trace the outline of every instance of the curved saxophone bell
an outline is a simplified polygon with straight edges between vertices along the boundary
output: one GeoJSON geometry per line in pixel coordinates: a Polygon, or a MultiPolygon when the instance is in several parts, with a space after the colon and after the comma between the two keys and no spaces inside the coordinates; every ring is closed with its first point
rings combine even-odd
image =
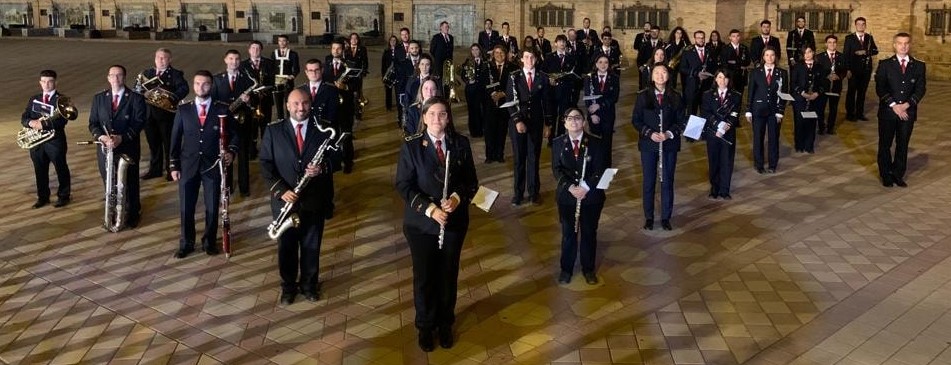
{"type": "Polygon", "coordinates": [[[455,71],[455,67],[451,60],[445,60],[443,66],[442,72],[443,86],[449,88],[448,95],[448,99],[453,103],[458,103],[459,101],[456,90],[455,89],[459,82],[456,80],[455,71]]]}
{"type": "Polygon", "coordinates": [[[294,227],[298,227],[300,223],[299,216],[295,213],[296,214],[291,214],[282,220],[279,215],[279,219],[269,224],[268,229],[268,237],[273,240],[278,240],[280,236],[284,234],[289,228],[294,227]]]}

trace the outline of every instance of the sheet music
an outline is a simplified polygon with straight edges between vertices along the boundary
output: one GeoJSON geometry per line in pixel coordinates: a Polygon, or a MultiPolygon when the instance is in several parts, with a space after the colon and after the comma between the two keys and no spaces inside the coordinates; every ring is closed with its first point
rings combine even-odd
{"type": "Polygon", "coordinates": [[[804,111],[800,113],[802,117],[808,119],[817,119],[818,117],[817,113],[813,111],[804,111]]]}
{"type": "Polygon", "coordinates": [[[826,95],[829,96],[839,97],[841,95],[838,93],[826,92],[826,95]]]}
{"type": "Polygon", "coordinates": [[[518,104],[518,100],[513,100],[500,105],[500,108],[506,108],[514,106],[518,104]]]}
{"type": "Polygon", "coordinates": [[[602,175],[602,176],[597,185],[598,189],[606,190],[609,186],[618,171],[618,168],[607,168],[602,175]]]}
{"type": "Polygon", "coordinates": [[[583,97],[583,101],[586,101],[595,100],[601,97],[603,95],[588,95],[590,96],[585,96],[583,97]]]}
{"type": "Polygon", "coordinates": [[[489,212],[494,202],[497,198],[499,194],[498,192],[488,188],[484,186],[480,186],[478,190],[472,200],[472,204],[485,211],[485,212],[489,212]]]}
{"type": "Polygon", "coordinates": [[[778,95],[780,99],[787,101],[793,101],[795,100],[792,95],[785,93],[781,92],[777,92],[777,96],[778,95]]]}
{"type": "Polygon", "coordinates": [[[690,115],[688,121],[687,125],[683,133],[684,136],[697,140],[699,140],[701,136],[706,120],[698,116],[694,115],[690,115]]]}

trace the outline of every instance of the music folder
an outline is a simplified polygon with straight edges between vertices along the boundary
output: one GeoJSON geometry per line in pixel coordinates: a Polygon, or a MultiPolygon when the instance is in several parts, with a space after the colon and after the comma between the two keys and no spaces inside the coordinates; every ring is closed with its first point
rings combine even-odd
{"type": "Polygon", "coordinates": [[[486,212],[489,212],[494,202],[497,198],[499,194],[498,192],[480,185],[480,186],[473,198],[471,203],[475,205],[486,212]]]}

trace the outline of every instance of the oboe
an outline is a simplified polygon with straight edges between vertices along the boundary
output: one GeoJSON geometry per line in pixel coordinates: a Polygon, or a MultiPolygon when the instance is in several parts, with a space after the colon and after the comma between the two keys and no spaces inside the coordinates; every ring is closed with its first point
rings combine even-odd
{"type": "Polygon", "coordinates": [[[227,151],[227,142],[226,125],[227,115],[218,115],[219,119],[219,171],[221,179],[220,184],[220,211],[222,231],[222,250],[224,251],[226,258],[230,258],[231,254],[231,239],[229,210],[230,200],[230,190],[227,183],[227,169],[225,165],[224,158],[227,151]]]}
{"type": "MultiPolygon", "coordinates": [[[[444,180],[442,200],[445,201],[448,197],[449,180],[450,160],[451,149],[447,146],[446,150],[445,163],[445,167],[444,180]]],[[[438,241],[438,247],[440,250],[443,246],[445,233],[445,224],[440,224],[440,231],[438,241]]],[[[448,214],[446,219],[448,220],[448,214]]]]}
{"type": "MultiPolygon", "coordinates": [[[[576,233],[580,232],[580,215],[581,211],[582,199],[578,198],[576,201],[575,218],[575,224],[574,228],[576,233]]],[[[582,169],[580,177],[579,176],[578,186],[580,186],[584,178],[586,172],[586,168],[587,164],[590,159],[588,155],[588,150],[585,146],[582,169]]]]}

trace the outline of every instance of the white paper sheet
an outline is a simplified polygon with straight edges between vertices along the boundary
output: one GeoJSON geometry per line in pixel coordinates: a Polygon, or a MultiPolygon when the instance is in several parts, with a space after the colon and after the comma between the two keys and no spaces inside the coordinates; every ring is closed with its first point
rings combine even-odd
{"type": "Polygon", "coordinates": [[[499,194],[498,192],[488,188],[484,186],[480,186],[478,190],[472,200],[472,204],[476,205],[479,208],[487,212],[489,212],[492,206],[497,198],[499,194]]]}
{"type": "Polygon", "coordinates": [[[703,130],[706,120],[700,117],[694,115],[690,115],[687,125],[683,134],[685,136],[697,140],[699,140],[703,130]]]}
{"type": "Polygon", "coordinates": [[[586,101],[595,100],[601,97],[601,95],[588,95],[590,96],[585,96],[583,97],[583,101],[586,101]]]}
{"type": "Polygon", "coordinates": [[[817,119],[818,117],[817,113],[813,111],[804,111],[800,113],[802,117],[808,119],[817,119]]]}
{"type": "Polygon", "coordinates": [[[610,185],[614,177],[618,171],[618,168],[607,168],[602,175],[602,176],[597,185],[598,189],[606,190],[610,185]]]}
{"type": "Polygon", "coordinates": [[[826,95],[829,96],[839,97],[841,95],[838,93],[826,92],[826,95]]]}
{"type": "Polygon", "coordinates": [[[793,101],[795,100],[792,95],[786,93],[778,92],[777,95],[778,95],[780,99],[788,101],[793,101]]]}
{"type": "Polygon", "coordinates": [[[506,108],[514,106],[518,104],[518,100],[513,100],[500,105],[500,108],[506,108]]]}

